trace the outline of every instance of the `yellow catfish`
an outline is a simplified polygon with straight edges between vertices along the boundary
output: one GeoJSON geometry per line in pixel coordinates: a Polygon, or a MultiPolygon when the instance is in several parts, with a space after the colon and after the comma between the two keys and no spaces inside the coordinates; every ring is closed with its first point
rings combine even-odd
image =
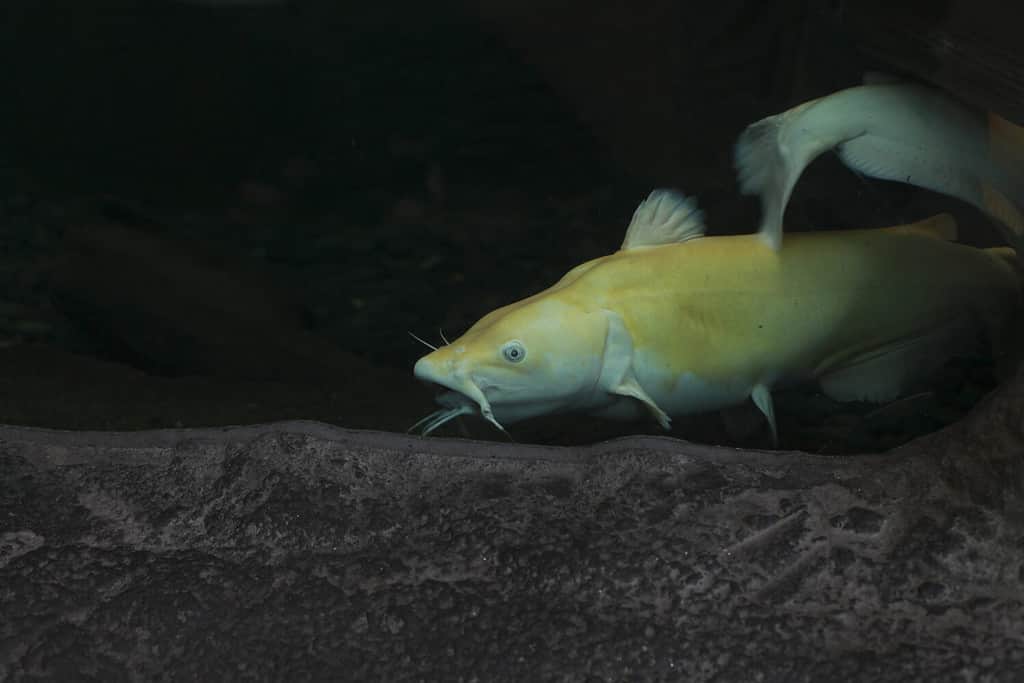
{"type": "Polygon", "coordinates": [[[991,217],[1009,243],[1019,249],[1024,245],[1024,191],[1024,129],[996,115],[970,107],[937,89],[909,82],[876,82],[871,82],[814,99],[749,125],[740,136],[734,148],[734,160],[742,193],[759,196],[762,205],[761,238],[777,250],[783,241],[783,215],[791,193],[803,170],[818,156],[833,148],[844,165],[866,176],[902,182],[954,197],[973,205],[991,217]]]}
{"type": "Polygon", "coordinates": [[[442,408],[415,425],[427,434],[458,415],[478,413],[497,427],[528,417],[571,411],[630,420],[647,413],[668,429],[672,416],[715,410],[753,399],[778,439],[770,392],[785,383],[814,379],[828,396],[838,400],[888,401],[900,395],[909,385],[949,359],[981,342],[1004,345],[1022,305],[1022,283],[1010,248],[979,249],[955,243],[955,221],[943,214],[917,224],[880,229],[789,234],[778,250],[757,235],[706,236],[702,215],[693,200],[670,190],[655,190],[636,210],[619,251],[578,265],[549,289],[489,313],[460,337],[426,355],[415,364],[414,375],[452,390],[438,398],[442,408]]]}

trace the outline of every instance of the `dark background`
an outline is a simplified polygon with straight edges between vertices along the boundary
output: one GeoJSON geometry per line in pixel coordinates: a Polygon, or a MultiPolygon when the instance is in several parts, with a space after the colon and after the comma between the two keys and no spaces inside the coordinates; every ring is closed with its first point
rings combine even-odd
{"type": "MultiPolygon", "coordinates": [[[[752,231],[758,218],[756,202],[739,198],[731,165],[731,145],[746,124],[812,97],[855,84],[871,69],[923,77],[1020,122],[1016,75],[985,67],[1019,59],[997,48],[1013,41],[1005,21],[977,3],[905,3],[898,13],[879,3],[724,0],[717,2],[404,2],[354,3],[301,0],[252,7],[150,0],[8,0],[0,11],[3,100],[0,122],[0,423],[101,430],[234,424],[307,417],[350,427],[403,430],[432,408],[431,391],[412,380],[411,367],[422,350],[406,331],[436,341],[441,329],[452,339],[487,311],[545,287],[574,265],[616,249],[635,204],[654,186],[674,187],[699,197],[713,234],[752,231]]],[[[784,445],[822,452],[880,450],[955,420],[994,384],[984,362],[949,367],[930,389],[893,408],[831,404],[808,392],[779,397],[784,445]]],[[[787,218],[791,229],[883,226],[952,208],[961,219],[965,240],[983,245],[996,239],[978,214],[923,192],[859,178],[824,157],[801,179],[787,218]]],[[[572,443],[658,428],[565,419],[513,429],[519,440],[572,443]]],[[[762,443],[756,412],[743,430],[726,431],[716,415],[681,420],[677,435],[710,442],[762,443]]],[[[448,433],[502,439],[483,424],[468,420],[448,433]]]]}
{"type": "MultiPolygon", "coordinates": [[[[131,431],[81,433],[0,426],[0,680],[456,680],[917,681],[1023,681],[1024,373],[967,411],[992,384],[981,363],[963,363],[940,372],[932,389],[890,406],[833,405],[806,391],[776,397],[784,446],[826,453],[879,450],[951,421],[955,424],[878,456],[838,457],[713,447],[641,436],[570,448],[413,437],[300,421],[222,429],[146,429],[312,418],[347,427],[401,431],[432,408],[431,393],[410,376],[420,349],[405,333],[453,336],[492,307],[543,287],[580,261],[616,249],[633,206],[654,186],[673,186],[698,196],[715,234],[753,230],[758,207],[737,194],[729,157],[733,139],[751,120],[858,81],[866,67],[908,73],[1024,124],[1019,12],[1001,0],[922,2],[592,2],[560,0],[414,5],[294,1],[251,8],[211,7],[209,3],[4,0],[0,16],[0,423],[131,431]]],[[[972,244],[997,240],[978,214],[908,187],[863,181],[826,156],[807,171],[789,208],[788,229],[882,226],[952,207],[972,244]]],[[[514,427],[519,441],[578,443],[657,427],[562,420],[514,427]]],[[[674,437],[764,446],[763,421],[754,413],[745,434],[728,433],[717,415],[680,421],[674,437]]],[[[494,439],[489,427],[468,419],[447,432],[494,439]]]]}

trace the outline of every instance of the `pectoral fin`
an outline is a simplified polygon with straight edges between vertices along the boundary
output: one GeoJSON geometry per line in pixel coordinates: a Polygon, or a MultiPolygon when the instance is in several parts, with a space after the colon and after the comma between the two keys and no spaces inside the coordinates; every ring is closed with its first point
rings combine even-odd
{"type": "Polygon", "coordinates": [[[656,403],[638,382],[633,369],[633,340],[622,317],[615,312],[605,310],[605,314],[608,322],[602,368],[598,383],[603,390],[613,395],[631,397],[642,402],[663,428],[669,430],[672,420],[656,403]]]}
{"type": "Polygon", "coordinates": [[[629,376],[616,386],[610,389],[610,393],[618,395],[632,397],[642,402],[649,410],[653,416],[665,430],[669,430],[671,426],[671,419],[654,401],[644,390],[633,376],[629,376]]]}
{"type": "Polygon", "coordinates": [[[771,430],[773,442],[773,447],[778,447],[778,433],[772,398],[769,388],[763,384],[758,384],[753,389],[751,393],[751,397],[756,406],[764,415],[768,421],[771,430]]]}

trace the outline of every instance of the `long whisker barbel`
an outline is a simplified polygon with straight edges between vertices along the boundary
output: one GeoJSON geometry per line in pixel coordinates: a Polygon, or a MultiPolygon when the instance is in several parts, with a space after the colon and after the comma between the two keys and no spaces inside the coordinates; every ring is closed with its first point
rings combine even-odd
{"type": "Polygon", "coordinates": [[[406,331],[412,338],[421,343],[432,350],[436,351],[438,347],[436,347],[410,331],[406,331]]]}
{"type": "Polygon", "coordinates": [[[451,420],[462,415],[472,414],[476,411],[471,405],[462,405],[451,408],[444,408],[431,413],[420,420],[410,427],[407,431],[411,432],[422,427],[421,435],[426,436],[451,420]]]}

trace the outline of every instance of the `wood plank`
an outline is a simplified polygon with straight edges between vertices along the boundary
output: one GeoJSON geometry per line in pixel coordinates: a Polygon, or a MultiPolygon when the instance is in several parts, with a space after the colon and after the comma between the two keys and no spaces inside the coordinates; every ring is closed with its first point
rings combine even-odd
{"type": "Polygon", "coordinates": [[[842,10],[842,24],[867,56],[942,87],[971,103],[997,113],[1024,126],[1024,43],[1020,35],[1024,20],[1024,4],[989,0],[951,0],[947,2],[909,3],[904,4],[870,0],[851,4],[842,10]]]}

